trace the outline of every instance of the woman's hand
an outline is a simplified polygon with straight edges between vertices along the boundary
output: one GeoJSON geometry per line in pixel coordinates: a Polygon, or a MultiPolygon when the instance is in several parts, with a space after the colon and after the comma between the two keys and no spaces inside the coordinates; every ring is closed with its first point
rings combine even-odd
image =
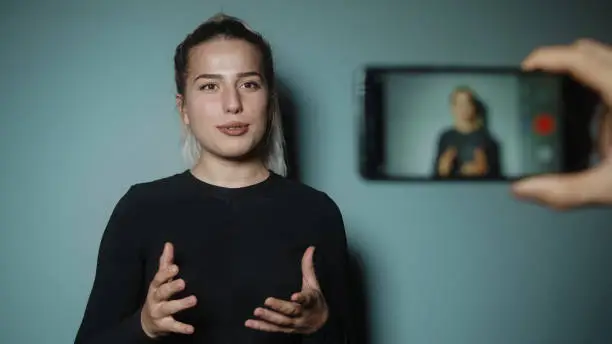
{"type": "Polygon", "coordinates": [[[474,159],[471,161],[463,164],[460,171],[462,175],[467,176],[484,176],[488,171],[488,165],[486,155],[481,148],[477,148],[474,152],[474,159]]]}
{"type": "Polygon", "coordinates": [[[172,332],[184,334],[190,334],[194,332],[193,326],[182,323],[173,319],[172,315],[185,309],[193,307],[196,303],[196,299],[194,295],[178,300],[169,300],[171,296],[185,288],[185,283],[182,279],[172,280],[178,274],[178,266],[173,263],[174,252],[172,244],[166,243],[162,254],[159,261],[159,269],[149,287],[148,293],[141,314],[141,322],[143,330],[150,338],[156,338],[172,332]]]}
{"type": "Polygon", "coordinates": [[[320,329],[327,321],[329,315],[327,305],[316,277],[313,263],[314,247],[309,247],[306,251],[302,259],[302,290],[292,295],[289,301],[272,298],[266,299],[264,304],[267,308],[261,307],[255,309],[254,314],[259,319],[251,319],[246,321],[245,326],[254,329],[269,332],[281,332],[286,333],[309,334],[313,333],[320,329]]]}
{"type": "Polygon", "coordinates": [[[599,123],[598,144],[601,163],[595,167],[579,173],[559,175],[548,175],[529,178],[515,183],[512,190],[517,197],[538,202],[550,207],[558,209],[564,209],[593,204],[603,204],[612,205],[612,51],[612,47],[592,40],[580,40],[569,46],[555,46],[539,48],[530,54],[523,62],[523,69],[528,70],[542,70],[550,72],[567,73],[599,93],[604,103],[599,114],[599,123]]]}
{"type": "Polygon", "coordinates": [[[444,176],[448,176],[451,171],[453,162],[454,162],[457,155],[457,149],[454,147],[448,147],[441,156],[439,160],[438,167],[438,171],[439,175],[444,176]]]}

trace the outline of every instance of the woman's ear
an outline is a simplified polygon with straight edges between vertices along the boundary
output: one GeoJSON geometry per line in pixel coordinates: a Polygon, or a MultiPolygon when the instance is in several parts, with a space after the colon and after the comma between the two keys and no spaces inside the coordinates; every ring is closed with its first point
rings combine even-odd
{"type": "Polygon", "coordinates": [[[181,120],[185,125],[189,125],[189,119],[186,112],[185,107],[184,96],[180,94],[177,94],[175,98],[176,106],[180,116],[181,120]]]}

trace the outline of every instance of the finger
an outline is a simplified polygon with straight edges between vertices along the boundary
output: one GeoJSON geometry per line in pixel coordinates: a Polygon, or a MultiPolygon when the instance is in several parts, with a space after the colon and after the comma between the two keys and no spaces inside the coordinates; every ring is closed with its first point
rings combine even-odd
{"type": "Polygon", "coordinates": [[[300,315],[302,311],[302,307],[299,303],[282,300],[274,298],[267,298],[264,303],[268,307],[275,311],[279,312],[285,315],[293,317],[300,315]]]}
{"type": "Polygon", "coordinates": [[[171,317],[167,317],[159,321],[161,329],[165,332],[170,332],[184,334],[190,334],[194,333],[194,326],[180,322],[171,317]]]}
{"type": "Polygon", "coordinates": [[[529,178],[518,182],[514,184],[512,190],[515,195],[520,198],[530,200],[560,210],[572,208],[597,202],[599,197],[602,196],[602,189],[606,189],[605,185],[611,183],[605,180],[606,176],[600,171],[602,167],[593,169],[578,173],[563,175],[546,175],[529,178]]]}
{"type": "Polygon", "coordinates": [[[162,303],[158,309],[158,313],[153,316],[160,318],[172,315],[186,309],[193,307],[197,304],[197,300],[195,296],[192,295],[179,300],[166,301],[162,303]]]}
{"type": "Polygon", "coordinates": [[[291,300],[297,303],[298,303],[304,307],[308,307],[312,305],[316,299],[317,295],[315,293],[309,292],[301,292],[292,295],[291,300]]]}
{"type": "Polygon", "coordinates": [[[479,168],[484,169],[486,168],[487,162],[487,158],[483,150],[482,151],[481,149],[477,151],[475,155],[476,164],[477,164],[479,168]]]}
{"type": "Polygon", "coordinates": [[[274,324],[285,327],[292,327],[295,325],[296,319],[272,310],[260,307],[255,309],[253,314],[262,320],[274,324]]]}
{"type": "Polygon", "coordinates": [[[171,265],[167,268],[163,269],[159,269],[152,281],[150,286],[153,288],[157,288],[168,281],[169,280],[177,275],[178,271],[178,266],[174,265],[171,265]]]}
{"type": "Polygon", "coordinates": [[[580,81],[600,92],[602,97],[610,104],[612,100],[612,83],[611,79],[612,71],[612,52],[609,46],[590,40],[580,40],[571,45],[543,47],[535,50],[523,61],[522,65],[525,70],[534,70],[538,69],[550,72],[564,73],[568,73],[580,81]]]}
{"type": "Polygon", "coordinates": [[[314,246],[309,246],[306,250],[303,256],[301,265],[302,269],[302,290],[311,289],[320,290],[320,288],[316,275],[313,260],[315,248],[314,246]]]}
{"type": "Polygon", "coordinates": [[[595,117],[597,121],[598,130],[597,139],[598,152],[601,159],[606,159],[609,157],[610,147],[612,147],[612,111],[606,106],[602,105],[597,110],[595,117]]]}
{"type": "Polygon", "coordinates": [[[170,243],[164,243],[164,248],[159,260],[159,267],[162,268],[166,268],[172,264],[173,263],[174,255],[174,248],[172,244],[170,243]]]}
{"type": "Polygon", "coordinates": [[[257,330],[267,332],[278,332],[291,334],[292,333],[296,333],[297,329],[284,327],[261,320],[256,320],[250,319],[245,322],[245,326],[257,330]]]}
{"type": "Polygon", "coordinates": [[[169,299],[173,295],[180,291],[182,291],[185,287],[185,283],[183,279],[179,279],[169,282],[165,283],[159,286],[156,290],[154,296],[154,300],[159,301],[164,301],[169,299]]]}

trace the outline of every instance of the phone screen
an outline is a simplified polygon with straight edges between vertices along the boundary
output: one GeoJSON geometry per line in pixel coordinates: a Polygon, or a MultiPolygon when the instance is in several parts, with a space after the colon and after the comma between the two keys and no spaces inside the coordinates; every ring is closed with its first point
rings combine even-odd
{"type": "Polygon", "coordinates": [[[403,68],[371,67],[366,69],[362,99],[363,111],[361,138],[361,174],[367,179],[390,180],[511,180],[531,175],[558,172],[576,171],[589,167],[592,144],[591,116],[597,103],[596,95],[567,77],[540,72],[525,72],[512,68],[439,68],[409,67],[403,68]]]}

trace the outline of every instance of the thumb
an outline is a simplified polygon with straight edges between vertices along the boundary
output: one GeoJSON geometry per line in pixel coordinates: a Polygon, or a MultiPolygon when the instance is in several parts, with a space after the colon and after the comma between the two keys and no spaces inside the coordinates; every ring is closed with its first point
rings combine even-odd
{"type": "Polygon", "coordinates": [[[308,289],[312,289],[321,290],[315,273],[313,259],[315,247],[313,246],[308,247],[303,256],[301,264],[302,274],[302,290],[308,289]]]}
{"type": "Polygon", "coordinates": [[[174,248],[172,244],[173,243],[168,242],[164,244],[164,246],[163,251],[159,262],[160,268],[168,268],[172,263],[173,265],[174,257],[174,248]]]}
{"type": "Polygon", "coordinates": [[[513,184],[512,191],[518,198],[534,201],[556,209],[563,210],[600,202],[606,197],[606,193],[611,193],[610,184],[610,177],[606,178],[610,173],[611,164],[605,164],[583,172],[562,175],[560,174],[552,174],[528,178],[520,181],[513,184]]]}

